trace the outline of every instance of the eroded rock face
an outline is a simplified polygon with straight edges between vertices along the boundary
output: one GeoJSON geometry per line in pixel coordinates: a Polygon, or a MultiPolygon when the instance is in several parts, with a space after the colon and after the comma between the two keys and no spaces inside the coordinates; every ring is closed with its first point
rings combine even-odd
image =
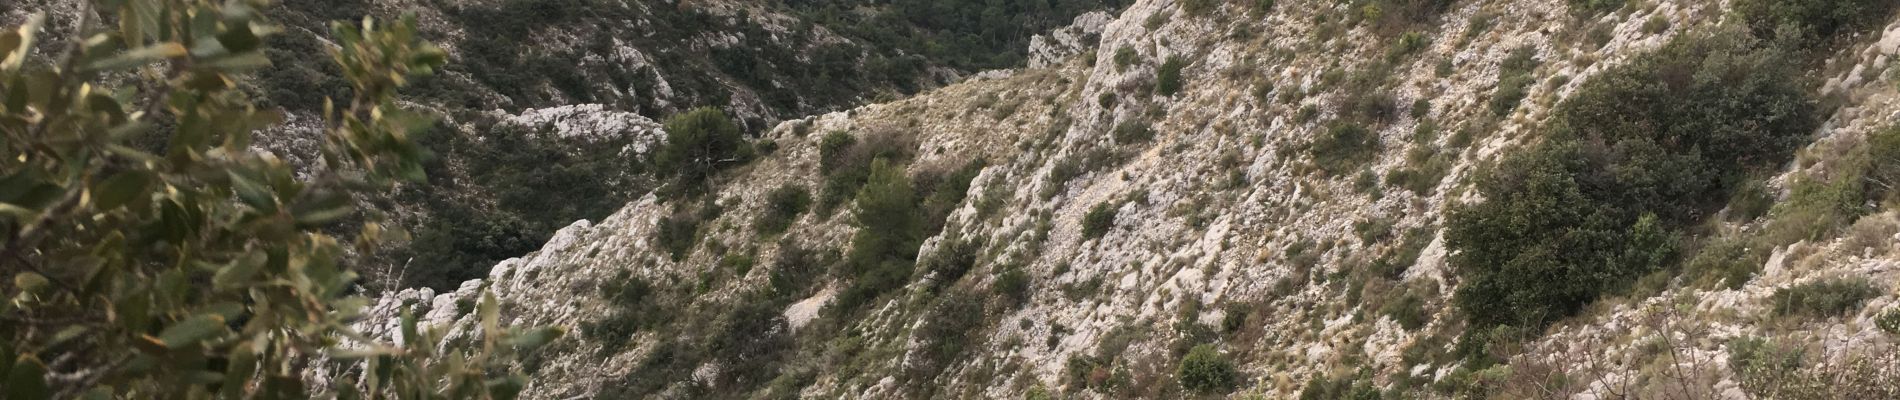
{"type": "MultiPolygon", "coordinates": [[[[1459,2],[1423,31],[1427,43],[1415,53],[1388,59],[1384,40],[1366,28],[1317,21],[1341,11],[1331,4],[1284,4],[1258,19],[1225,4],[1208,16],[1185,16],[1173,0],[1137,1],[1119,16],[1084,15],[1076,25],[1037,39],[1030,69],[989,74],[907,99],[788,121],[762,135],[780,145],[778,151],[720,177],[714,199],[724,211],[701,231],[702,246],[677,262],[656,249],[656,222],[672,213],[671,205],[649,196],[594,224],[583,220],[563,230],[540,251],[499,264],[487,279],[467,283],[454,293],[398,292],[381,298],[364,330],[386,334],[390,316],[404,303],[427,304],[430,324],[452,330],[472,327],[454,304],[484,288],[497,295],[511,324],[581,327],[611,311],[594,287],[624,271],[662,284],[704,288],[683,291],[685,319],[717,320],[748,294],[770,287],[774,256],[789,237],[807,247],[844,250],[857,229],[849,211],[802,215],[782,237],[762,237],[750,228],[772,189],[791,184],[822,188],[818,143],[826,132],[907,134],[916,143],[912,172],[985,159],[965,199],[920,251],[927,259],[952,239],[981,241],[975,267],[950,287],[982,290],[1014,267],[1031,277],[1028,301],[1019,307],[986,308],[981,326],[969,326],[970,346],[934,376],[905,376],[928,350],[916,336],[937,300],[929,273],[847,321],[825,321],[821,310],[842,282],[788,304],[781,315],[799,334],[797,348],[825,349],[848,345],[852,353],[795,353],[794,367],[809,371],[797,392],[821,398],[903,398],[923,384],[942,397],[1016,398],[1037,387],[1104,398],[1127,395],[1083,388],[1071,379],[1072,360],[1101,354],[1110,358],[1103,374],[1125,373],[1138,385],[1174,385],[1175,344],[1196,334],[1173,328],[1182,321],[1220,327],[1233,311],[1254,313],[1222,335],[1221,348],[1241,362],[1242,392],[1278,399],[1295,396],[1309,379],[1342,370],[1366,371],[1372,383],[1385,388],[1447,379],[1457,360],[1414,359],[1409,348],[1446,348],[1463,327],[1448,300],[1457,285],[1440,232],[1446,210],[1461,202],[1482,201],[1468,188],[1476,169],[1537,140],[1534,128],[1584,80],[1661,45],[1673,36],[1719,23],[1720,4],[1672,0],[1576,23],[1562,0],[1459,2]],[[1398,109],[1424,100],[1427,108],[1399,111],[1372,127],[1380,149],[1360,174],[1316,175],[1302,149],[1346,111],[1337,79],[1387,61],[1390,75],[1378,86],[1398,109]],[[1486,106],[1498,83],[1502,59],[1524,47],[1538,60],[1524,103],[1499,118],[1486,106]],[[1417,247],[1418,259],[1393,281],[1349,292],[1342,276],[1406,247],[1417,247]],[[1407,154],[1420,151],[1449,157],[1443,174],[1414,192],[1377,179],[1416,166],[1407,154]],[[1423,296],[1424,326],[1408,330],[1372,305],[1405,292],[1423,296]],[[1159,65],[1172,56],[1187,60],[1181,91],[1165,97],[1152,90],[1159,65]],[[1087,238],[1082,222],[1091,209],[1106,202],[1116,212],[1104,235],[1087,238]],[[742,275],[721,267],[724,254],[755,253],[759,262],[742,275]],[[1149,140],[1118,140],[1116,132],[1132,124],[1151,128],[1149,140]],[[1427,120],[1439,127],[1436,135],[1415,134],[1427,120]],[[1100,33],[1099,50],[1090,54],[1086,37],[1100,33]],[[1576,39],[1595,30],[1603,40],[1576,39]]],[[[1893,349],[1892,338],[1874,328],[1873,318],[1896,302],[1890,283],[1900,276],[1890,234],[1876,245],[1845,239],[1780,248],[1759,277],[1733,290],[1673,288],[1644,300],[1610,302],[1529,342],[1519,364],[1570,372],[1600,388],[1645,386],[1644,365],[1696,365],[1699,382],[1731,397],[1740,383],[1726,366],[1730,339],[1782,332],[1774,323],[1755,318],[1775,289],[1828,276],[1858,276],[1885,283],[1886,291],[1849,318],[1803,323],[1815,335],[1781,337],[1827,349],[1825,360],[1893,349]],[[1679,347],[1678,357],[1663,361],[1637,356],[1660,337],[1679,347]]],[[[1835,57],[1827,91],[1846,99],[1812,146],[1821,155],[1893,123],[1900,90],[1860,78],[1891,69],[1899,26],[1890,25],[1879,39],[1857,41],[1835,57]]],[[[535,398],[592,397],[623,384],[656,347],[681,332],[665,327],[639,332],[624,346],[611,349],[577,334],[552,348],[528,393],[535,398]]],[[[532,111],[516,117],[584,134],[652,125],[581,106],[532,111]]],[[[692,366],[690,377],[663,383],[662,397],[690,397],[694,386],[716,386],[730,366],[708,361],[692,366]]],[[[1771,184],[1783,192],[1794,176],[1827,164],[1798,164],[1771,184]]],[[[1164,397],[1174,393],[1156,389],[1132,395],[1164,397]]],[[[1867,222],[1895,224],[1889,212],[1867,222]]]]}
{"type": "Polygon", "coordinates": [[[1028,68],[1046,68],[1064,63],[1067,59],[1087,51],[1093,50],[1100,39],[1099,35],[1106,24],[1114,19],[1113,15],[1100,11],[1083,14],[1077,17],[1071,25],[1048,33],[1032,37],[1029,48],[1028,68]]]}

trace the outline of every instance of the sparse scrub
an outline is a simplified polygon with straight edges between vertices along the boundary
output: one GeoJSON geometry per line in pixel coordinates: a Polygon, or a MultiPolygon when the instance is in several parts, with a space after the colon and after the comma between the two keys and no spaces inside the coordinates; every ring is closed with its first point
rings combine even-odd
{"type": "Polygon", "coordinates": [[[1852,278],[1829,278],[1799,284],[1789,287],[1777,289],[1767,300],[1774,315],[1778,317],[1804,316],[1808,317],[1825,318],[1841,316],[1857,308],[1867,300],[1878,296],[1883,292],[1866,279],[1852,278]]]}
{"type": "Polygon", "coordinates": [[[1309,147],[1314,162],[1318,169],[1329,175],[1338,176],[1358,169],[1373,159],[1381,147],[1378,135],[1357,124],[1342,122],[1335,122],[1316,140],[1309,147]]]}
{"type": "Polygon", "coordinates": [[[1500,68],[1498,85],[1489,103],[1489,109],[1496,115],[1505,115],[1515,109],[1527,94],[1529,87],[1536,81],[1530,74],[1537,66],[1537,62],[1534,58],[1536,53],[1535,47],[1525,46],[1514,50],[1501,64],[1500,68]]]}
{"type": "Polygon", "coordinates": [[[775,235],[784,232],[796,219],[800,215],[807,211],[813,202],[809,192],[803,185],[787,184],[768,193],[762,214],[757,220],[755,228],[761,235],[775,235]]]}
{"type": "Polygon", "coordinates": [[[1084,240],[1099,238],[1105,234],[1113,227],[1119,207],[1116,201],[1105,201],[1094,206],[1083,216],[1081,232],[1084,240]]]}

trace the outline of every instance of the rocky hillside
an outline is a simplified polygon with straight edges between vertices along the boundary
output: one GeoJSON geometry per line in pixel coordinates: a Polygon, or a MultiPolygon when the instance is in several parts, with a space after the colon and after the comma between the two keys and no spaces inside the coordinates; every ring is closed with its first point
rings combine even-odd
{"type": "MultiPolygon", "coordinates": [[[[1900,325],[1900,255],[1893,254],[1900,222],[1888,184],[1900,176],[1894,55],[1900,53],[1900,20],[1880,1],[1361,1],[1325,2],[1139,0],[1115,15],[1088,15],[1033,42],[1031,67],[991,71],[904,99],[786,121],[757,138],[773,144],[752,161],[714,174],[704,194],[646,194],[607,217],[568,225],[543,246],[451,291],[408,289],[384,296],[366,330],[389,336],[399,309],[418,306],[432,325],[458,333],[475,328],[467,309],[483,289],[496,294],[512,324],[568,326],[576,332],[527,365],[535,398],[1176,398],[1197,395],[1272,398],[1894,398],[1900,325]],[[1802,13],[1797,3],[1855,12],[1802,13]]],[[[548,102],[588,100],[549,94],[548,102]]]]}

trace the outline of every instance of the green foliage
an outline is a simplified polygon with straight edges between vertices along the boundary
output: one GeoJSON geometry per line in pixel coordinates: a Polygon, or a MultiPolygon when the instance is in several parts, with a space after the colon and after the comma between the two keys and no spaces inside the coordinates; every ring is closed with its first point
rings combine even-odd
{"type": "MultiPolygon", "coordinates": [[[[967,0],[835,0],[831,1],[790,1],[786,3],[815,23],[865,40],[876,57],[900,60],[903,53],[918,54],[932,60],[941,60],[953,68],[976,71],[1021,65],[1031,36],[1067,25],[1078,15],[1095,10],[1116,10],[1133,2],[1124,0],[1007,1],[967,0]]],[[[907,71],[909,77],[921,74],[920,68],[907,71]]]]}
{"type": "Polygon", "coordinates": [[[1329,176],[1341,176],[1347,173],[1357,171],[1376,156],[1381,148],[1380,138],[1377,134],[1357,124],[1344,122],[1334,122],[1308,147],[1315,166],[1329,176]]]}
{"type": "Polygon", "coordinates": [[[1567,3],[1572,13],[1582,15],[1594,15],[1617,10],[1623,7],[1627,0],[1567,0],[1567,3]]]}
{"type": "Polygon", "coordinates": [[[1198,17],[1205,16],[1225,0],[1183,0],[1179,3],[1182,12],[1188,15],[1198,17]]]}
{"type": "MultiPolygon", "coordinates": [[[[332,24],[337,47],[330,55],[353,91],[323,114],[322,162],[300,179],[287,163],[251,147],[252,134],[279,122],[279,114],[259,110],[232,82],[271,63],[263,43],[278,29],[257,10],[270,6],[264,1],[188,2],[132,0],[97,3],[105,20],[68,28],[70,48],[56,56],[33,56],[43,15],[0,35],[0,152],[0,271],[11,283],[0,306],[9,398],[132,398],[160,396],[243,398],[359,397],[426,398],[422,393],[455,398],[514,398],[527,382],[511,361],[559,337],[560,328],[501,328],[497,322],[499,303],[486,293],[475,304],[483,346],[447,347],[440,329],[418,329],[413,315],[403,314],[399,330],[405,344],[343,345],[343,338],[372,341],[348,328],[367,302],[351,292],[358,275],[343,266],[345,249],[325,229],[356,212],[355,196],[388,189],[394,181],[423,179],[423,151],[409,138],[430,119],[394,106],[395,90],[443,65],[446,54],[418,38],[413,17],[387,24],[332,24]],[[374,374],[375,380],[340,375],[324,393],[307,393],[304,371],[321,354],[337,365],[374,374]]],[[[357,249],[374,249],[384,232],[370,214],[357,235],[357,249]]]]}
{"type": "Polygon", "coordinates": [[[1115,51],[1113,59],[1114,63],[1118,71],[1125,71],[1128,67],[1133,65],[1139,61],[1140,54],[1133,48],[1126,46],[1122,46],[1115,51]]]}
{"type": "Polygon", "coordinates": [[[582,323],[582,331],[589,340],[601,343],[600,351],[607,354],[615,353],[638,332],[667,322],[670,318],[659,304],[655,288],[645,280],[632,274],[632,270],[620,270],[612,280],[598,282],[596,288],[601,298],[606,300],[609,306],[609,315],[599,320],[582,323]]]}
{"type": "Polygon", "coordinates": [[[1164,96],[1172,96],[1178,92],[1182,86],[1182,70],[1186,65],[1186,61],[1176,55],[1167,59],[1160,67],[1157,72],[1155,91],[1164,96]]]}
{"type": "Polygon", "coordinates": [[[1738,289],[1748,282],[1761,268],[1768,256],[1766,246],[1759,246],[1751,240],[1720,240],[1704,246],[1687,264],[1683,272],[1688,281],[1701,286],[1715,286],[1738,289]]]}
{"type": "Polygon", "coordinates": [[[1262,17],[1272,12],[1276,4],[1276,0],[1252,0],[1250,3],[1250,11],[1257,17],[1262,17]]]}
{"type": "Polygon", "coordinates": [[[761,235],[775,235],[784,232],[798,217],[809,209],[813,200],[809,191],[804,186],[795,184],[786,184],[767,194],[766,203],[761,215],[755,223],[755,228],[761,235]]]}
{"type": "Polygon", "coordinates": [[[1112,229],[1121,204],[1114,201],[1105,201],[1094,206],[1085,214],[1082,220],[1081,234],[1085,240],[1099,238],[1112,229]]]}
{"type": "Polygon", "coordinates": [[[1884,0],[1739,0],[1731,5],[1757,37],[1774,38],[1791,32],[1805,45],[1823,44],[1845,35],[1877,27],[1890,17],[1897,3],[1884,0]]]}
{"type": "Polygon", "coordinates": [[[1013,309],[1027,302],[1031,296],[1031,278],[1028,273],[1019,267],[1012,267],[1005,270],[997,276],[991,288],[992,294],[999,296],[1009,308],[1013,309]]]}
{"type": "Polygon", "coordinates": [[[656,222],[655,237],[661,248],[666,249],[673,260],[678,261],[686,259],[698,242],[702,222],[717,218],[722,211],[716,204],[708,202],[695,210],[684,207],[677,207],[675,211],[656,222]]]}
{"type": "Polygon", "coordinates": [[[969,349],[979,343],[981,336],[976,334],[986,323],[983,297],[968,293],[957,293],[946,296],[925,314],[920,325],[912,334],[915,345],[905,364],[905,375],[911,382],[913,388],[926,388],[932,386],[932,380],[959,358],[969,349]]]}
{"type": "Polygon", "coordinates": [[[1774,315],[1778,317],[1804,316],[1822,318],[1841,316],[1859,307],[1865,301],[1881,295],[1882,291],[1867,280],[1858,278],[1831,278],[1817,280],[1778,289],[1767,300],[1774,315]]]}
{"type": "Polygon", "coordinates": [[[1878,315],[1874,320],[1877,327],[1890,335],[1900,336],[1900,308],[1894,308],[1886,311],[1878,315]]]}
{"type": "Polygon", "coordinates": [[[667,135],[666,143],[654,157],[655,171],[666,177],[676,177],[679,190],[690,191],[702,190],[706,180],[720,170],[748,162],[753,155],[751,145],[745,141],[742,132],[723,111],[712,108],[700,108],[668,119],[664,125],[667,135]]]}
{"type": "Polygon", "coordinates": [[[907,160],[912,152],[913,145],[894,133],[879,133],[865,136],[862,141],[846,132],[833,132],[825,136],[820,143],[820,171],[824,176],[824,186],[820,192],[816,209],[822,214],[828,214],[837,207],[857,194],[869,177],[873,162],[880,159],[895,162],[907,160]]]}
{"type": "Polygon", "coordinates": [[[872,163],[866,183],[857,195],[855,217],[859,230],[853,237],[845,262],[845,274],[853,279],[852,285],[839,295],[834,305],[842,310],[851,310],[883,293],[901,286],[908,281],[923,237],[924,222],[918,210],[915,192],[902,167],[881,158],[872,163]]]}
{"type": "Polygon", "coordinates": [[[1407,331],[1416,330],[1429,321],[1430,315],[1424,310],[1425,304],[1424,298],[1418,294],[1408,291],[1398,299],[1387,303],[1380,308],[1380,314],[1391,318],[1407,331]]]}
{"type": "Polygon", "coordinates": [[[1152,126],[1147,121],[1124,121],[1116,126],[1113,132],[1113,137],[1116,143],[1123,144],[1141,143],[1153,140],[1154,134],[1152,126]]]}
{"type": "Polygon", "coordinates": [[[1536,48],[1529,46],[1524,46],[1516,49],[1502,61],[1497,89],[1487,104],[1494,115],[1505,115],[1515,109],[1527,94],[1527,90],[1535,80],[1531,75],[1539,63],[1535,60],[1536,48]]]}
{"type": "Polygon", "coordinates": [[[652,185],[638,174],[644,164],[619,153],[632,138],[599,140],[561,137],[543,129],[521,127],[485,119],[476,121],[475,135],[463,135],[439,124],[425,134],[419,135],[418,144],[441,155],[423,162],[432,184],[406,186],[390,200],[398,204],[419,204],[424,212],[400,221],[413,232],[413,239],[405,246],[394,249],[384,258],[403,265],[401,287],[425,286],[450,291],[463,281],[484,277],[496,262],[538,249],[559,229],[577,220],[603,218],[652,185]]]}
{"type": "Polygon", "coordinates": [[[932,287],[939,290],[952,285],[963,278],[966,274],[976,266],[983,244],[977,241],[969,240],[958,237],[948,237],[938,246],[938,250],[918,263],[923,267],[923,271],[934,275],[932,287]]]}
{"type": "Polygon", "coordinates": [[[1239,382],[1239,374],[1230,360],[1211,344],[1202,344],[1192,348],[1182,360],[1177,372],[1182,387],[1190,391],[1200,393],[1225,393],[1233,390],[1239,382]]]}
{"type": "Polygon", "coordinates": [[[1344,400],[1379,400],[1384,398],[1378,387],[1368,379],[1357,376],[1342,376],[1331,379],[1320,377],[1315,377],[1301,390],[1299,400],[1327,400],[1331,399],[1344,400]]]}
{"type": "Polygon", "coordinates": [[[1791,347],[1759,337],[1741,337],[1731,340],[1727,345],[1729,352],[1728,368],[1741,378],[1739,384],[1746,392],[1759,396],[1772,398],[1776,388],[1780,387],[1784,380],[1792,378],[1792,373],[1803,367],[1804,351],[1798,347],[1791,347]]]}
{"type": "Polygon", "coordinates": [[[1635,279],[1672,263],[1679,234],[1719,207],[1739,181],[1755,168],[1777,168],[1819,122],[1816,106],[1781,53],[1760,47],[1744,35],[1717,34],[1679,39],[1650,54],[1591,79],[1556,109],[1538,146],[1507,158],[1475,186],[1486,202],[1456,208],[1448,219],[1446,240],[1462,283],[1454,298],[1476,331],[1507,324],[1535,329],[1576,312],[1603,293],[1621,291],[1635,279]]]}

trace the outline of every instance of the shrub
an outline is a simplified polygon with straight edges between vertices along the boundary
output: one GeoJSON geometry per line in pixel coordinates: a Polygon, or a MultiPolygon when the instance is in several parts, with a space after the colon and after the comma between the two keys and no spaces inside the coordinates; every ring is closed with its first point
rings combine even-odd
{"type": "Polygon", "coordinates": [[[1223,0],[1181,0],[1180,7],[1185,14],[1198,17],[1207,15],[1207,13],[1213,10],[1218,5],[1225,1],[1223,0]]]}
{"type": "Polygon", "coordinates": [[[1738,0],[1732,6],[1757,37],[1767,39],[1776,38],[1781,30],[1790,29],[1807,44],[1817,44],[1854,32],[1877,27],[1891,15],[1896,3],[1885,0],[1738,0]]]}
{"type": "Polygon", "coordinates": [[[713,108],[699,108],[671,118],[664,125],[667,135],[666,143],[655,155],[655,170],[666,176],[679,178],[678,183],[686,190],[698,190],[711,175],[722,169],[747,162],[752,155],[752,148],[744,140],[742,131],[724,112],[713,108]]]}
{"type": "Polygon", "coordinates": [[[902,167],[882,159],[873,162],[866,183],[857,195],[855,217],[859,230],[853,237],[844,265],[846,274],[854,280],[834,304],[842,310],[851,310],[881,294],[905,284],[911,275],[919,244],[923,238],[923,222],[913,187],[902,167]]]}
{"type": "Polygon", "coordinates": [[[633,275],[630,270],[620,270],[613,279],[598,282],[596,288],[598,293],[608,304],[608,315],[599,320],[582,323],[582,330],[589,339],[603,344],[600,351],[607,353],[615,352],[638,332],[665,322],[668,318],[656,301],[655,290],[646,280],[633,275]]]}
{"type": "Polygon", "coordinates": [[[1841,316],[1858,307],[1864,302],[1881,294],[1881,290],[1865,279],[1853,278],[1831,278],[1812,281],[1784,288],[1780,288],[1767,299],[1774,315],[1780,317],[1796,316],[1825,317],[1841,316]]]}
{"type": "Polygon", "coordinates": [[[1182,70],[1185,66],[1185,60],[1175,56],[1171,56],[1161,65],[1157,73],[1156,89],[1158,93],[1164,96],[1171,96],[1177,93],[1181,89],[1182,83],[1182,70]]]}
{"type": "Polygon", "coordinates": [[[671,258],[676,261],[684,260],[690,253],[699,238],[699,229],[701,221],[701,214],[682,209],[659,219],[654,233],[661,248],[666,250],[671,258]]]}
{"type": "Polygon", "coordinates": [[[1776,397],[1769,395],[1787,379],[1792,378],[1791,373],[1803,367],[1804,352],[1801,348],[1785,346],[1760,337],[1740,337],[1730,341],[1727,345],[1729,355],[1728,366],[1740,379],[1740,384],[1744,390],[1751,394],[1764,397],[1776,397]]]}
{"type": "Polygon", "coordinates": [[[1866,199],[1884,202],[1893,202],[1900,199],[1900,190],[1894,190],[1900,187],[1900,124],[1868,135],[1866,146],[1868,169],[1865,177],[1866,199]]]}
{"type": "Polygon", "coordinates": [[[1725,287],[1729,289],[1739,289],[1749,281],[1759,271],[1766,260],[1767,254],[1761,246],[1750,248],[1752,241],[1731,239],[1711,243],[1701,249],[1699,253],[1689,261],[1684,272],[1688,281],[1700,285],[1725,287]]]}
{"type": "Polygon", "coordinates": [[[991,292],[1001,298],[1009,308],[1013,309],[1027,302],[1031,296],[1031,278],[1021,267],[1012,267],[999,274],[992,285],[991,292]]]}
{"type": "Polygon", "coordinates": [[[812,203],[812,199],[809,192],[804,186],[795,184],[786,184],[767,194],[766,203],[761,215],[754,226],[761,235],[775,235],[783,232],[790,227],[799,215],[807,211],[812,203]]]}
{"type": "Polygon", "coordinates": [[[1535,80],[1530,74],[1538,66],[1535,57],[1536,51],[1534,47],[1526,46],[1516,49],[1501,62],[1498,87],[1489,103],[1490,110],[1496,115],[1504,115],[1515,109],[1527,94],[1527,90],[1535,80]]]}
{"type": "Polygon", "coordinates": [[[1272,12],[1276,4],[1276,0],[1252,0],[1250,3],[1250,8],[1256,17],[1263,16],[1272,12]]]}
{"type": "Polygon", "coordinates": [[[1373,159],[1381,147],[1378,135],[1357,124],[1341,122],[1335,122],[1318,138],[1309,147],[1315,165],[1322,171],[1329,175],[1336,176],[1358,170],[1373,159]]]}
{"type": "Polygon", "coordinates": [[[1124,71],[1135,63],[1139,61],[1139,54],[1133,48],[1126,46],[1122,46],[1115,51],[1113,61],[1118,71],[1124,71]]]}
{"type": "Polygon", "coordinates": [[[1874,320],[1876,327],[1891,335],[1900,336],[1900,308],[1894,308],[1886,311],[1878,315],[1874,320]]]}
{"type": "Polygon", "coordinates": [[[1094,206],[1083,216],[1081,232],[1084,240],[1095,239],[1104,235],[1113,227],[1120,205],[1113,201],[1105,201],[1094,206]]]}
{"type": "Polygon", "coordinates": [[[1407,331],[1416,330],[1429,321],[1430,316],[1425,309],[1425,301],[1419,294],[1408,291],[1396,301],[1389,302],[1380,308],[1380,314],[1391,318],[1407,331]]]}
{"type": "Polygon", "coordinates": [[[1201,393],[1225,393],[1234,389],[1239,379],[1237,370],[1231,362],[1212,345],[1203,343],[1192,348],[1183,359],[1177,371],[1182,387],[1190,391],[1201,393]]]}
{"type": "Polygon", "coordinates": [[[928,311],[913,334],[915,344],[905,364],[906,375],[913,382],[913,387],[929,387],[930,381],[961,356],[982,337],[976,334],[985,325],[986,319],[982,297],[965,293],[959,293],[943,297],[942,301],[928,311]]]}
{"type": "Polygon", "coordinates": [[[884,132],[867,135],[861,140],[854,138],[849,133],[835,132],[826,136],[820,144],[821,172],[824,176],[824,186],[819,195],[817,210],[822,214],[828,214],[838,206],[857,194],[868,178],[874,161],[883,159],[894,164],[909,159],[914,146],[908,138],[896,133],[884,132]]]}
{"type": "Polygon", "coordinates": [[[958,237],[948,237],[939,244],[938,250],[919,262],[924,272],[934,274],[932,287],[938,289],[952,285],[964,276],[977,265],[978,260],[983,244],[977,241],[965,239],[958,237]]]}
{"type": "Polygon", "coordinates": [[[1598,14],[1613,11],[1622,8],[1627,0],[1568,0],[1567,3],[1572,13],[1585,15],[1598,14]]]}
{"type": "Polygon", "coordinates": [[[1124,121],[1116,126],[1113,132],[1113,137],[1116,143],[1121,144],[1128,144],[1144,142],[1152,140],[1154,136],[1153,128],[1145,121],[1124,121]]]}
{"type": "Polygon", "coordinates": [[[830,174],[844,166],[846,161],[845,156],[847,150],[857,143],[856,137],[847,132],[841,131],[833,131],[820,138],[819,149],[820,172],[824,174],[830,174]]]}
{"type": "Polygon", "coordinates": [[[1384,397],[1375,384],[1367,379],[1355,376],[1342,376],[1330,380],[1322,376],[1313,378],[1300,392],[1299,400],[1379,400],[1384,397]]]}
{"type": "Polygon", "coordinates": [[[1656,52],[1592,78],[1554,111],[1540,145],[1504,160],[1475,186],[1486,202],[1456,208],[1447,220],[1446,243],[1453,252],[1451,262],[1464,282],[1453,297],[1477,332],[1505,324],[1537,330],[1552,321],[1572,314],[1605,292],[1621,291],[1629,282],[1673,262],[1677,232],[1692,226],[1727,200],[1736,184],[1753,169],[1778,167],[1819,122],[1815,105],[1784,56],[1740,35],[1715,34],[1677,39],[1656,52]],[[1702,75],[1708,79],[1676,78],[1702,75]]]}

